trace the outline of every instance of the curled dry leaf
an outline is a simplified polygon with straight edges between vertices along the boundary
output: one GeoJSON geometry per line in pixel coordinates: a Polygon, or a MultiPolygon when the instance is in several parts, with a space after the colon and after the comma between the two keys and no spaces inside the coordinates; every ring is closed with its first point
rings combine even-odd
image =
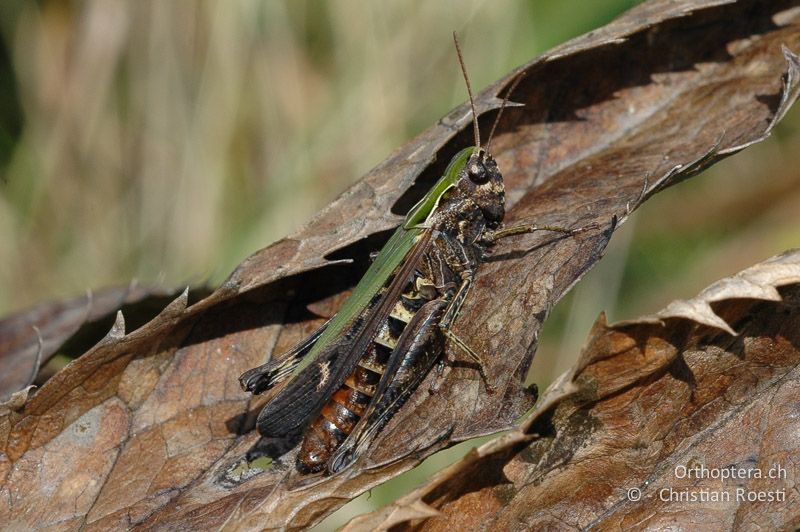
{"type": "Polygon", "coordinates": [[[738,528],[791,529],[800,524],[800,495],[795,488],[800,472],[796,460],[800,447],[797,394],[800,389],[800,249],[768,260],[711,286],[692,299],[673,303],[656,315],[608,326],[602,316],[595,325],[580,360],[548,393],[551,400],[537,408],[517,431],[481,447],[419,489],[379,512],[355,518],[344,530],[374,530],[410,521],[403,518],[406,507],[424,507],[439,514],[416,527],[428,530],[472,528],[476,522],[486,529],[573,529],[684,528],[718,530],[738,528]],[[747,500],[760,494],[775,500],[747,500]],[[740,478],[720,478],[723,470],[740,478]]]}
{"type": "Polygon", "coordinates": [[[123,307],[128,315],[148,314],[147,308],[162,307],[174,297],[174,292],[159,288],[143,286],[134,281],[127,286],[88,291],[85,296],[65,301],[49,302],[4,318],[0,322],[0,402],[25,389],[36,380],[40,368],[55,354],[60,351],[77,356],[93,345],[108,329],[117,310],[123,307]],[[97,329],[104,329],[98,336],[97,329]]]}
{"type": "Polygon", "coordinates": [[[464,104],[394,153],[293,236],[250,256],[215,293],[188,308],[185,294],[143,327],[126,334],[122,316],[106,338],[47,382],[19,410],[0,413],[0,520],[18,526],[95,527],[298,527],[313,524],[351,498],[413,466],[428,455],[456,441],[508,428],[532,403],[533,397],[523,386],[541,324],[554,304],[599,258],[617,224],[651,194],[764,137],[797,97],[798,59],[783,48],[800,49],[800,15],[793,2],[655,0],[639,6],[612,23],[542,55],[481,92],[476,102],[482,126],[492,122],[501,102],[498,96],[520,70],[527,74],[511,98],[525,105],[505,113],[492,149],[506,178],[509,223],[524,221],[576,227],[596,222],[602,229],[564,240],[536,234],[499,247],[492,262],[483,266],[455,331],[485,357],[495,393],[488,396],[473,368],[451,367],[438,394],[429,395],[427,382],[383,431],[366,461],[342,474],[297,491],[288,490],[294,475],[290,464],[232,474],[247,449],[257,440],[252,420],[265,399],[251,400],[238,388],[237,375],[300,340],[330,314],[368,264],[368,252],[375,248],[457,151],[471,143],[469,107],[464,104]]]}

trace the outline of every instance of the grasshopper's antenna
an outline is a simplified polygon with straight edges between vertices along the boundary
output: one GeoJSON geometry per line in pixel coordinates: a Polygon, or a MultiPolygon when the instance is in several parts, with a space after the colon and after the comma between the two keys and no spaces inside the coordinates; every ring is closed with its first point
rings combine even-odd
{"type": "Polygon", "coordinates": [[[491,153],[489,151],[494,134],[504,110],[508,102],[511,95],[527,72],[521,71],[514,79],[504,98],[497,116],[491,128],[485,149],[487,153],[491,153]]]}
{"type": "Polygon", "coordinates": [[[467,73],[462,54],[456,32],[454,30],[453,34],[453,38],[459,62],[467,88],[472,112],[474,129],[475,143],[476,148],[480,151],[481,150],[480,143],[480,135],[478,121],[475,109],[474,100],[470,82],[467,73]]]}

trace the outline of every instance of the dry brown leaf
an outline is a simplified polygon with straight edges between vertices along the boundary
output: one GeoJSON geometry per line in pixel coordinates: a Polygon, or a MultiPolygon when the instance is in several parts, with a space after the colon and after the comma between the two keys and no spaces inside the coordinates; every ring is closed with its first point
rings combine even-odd
{"type": "Polygon", "coordinates": [[[64,301],[49,302],[4,318],[0,322],[0,402],[34,382],[41,367],[55,354],[60,351],[77,356],[96,343],[106,332],[117,310],[124,307],[127,315],[149,314],[148,309],[161,308],[174,297],[175,292],[153,287],[141,286],[135,281],[124,287],[115,287],[94,291],[87,291],[86,296],[64,301]],[[103,330],[98,336],[97,329],[103,330]]]}
{"type": "MultiPolygon", "coordinates": [[[[597,221],[603,230],[563,240],[537,234],[502,246],[477,277],[475,290],[456,326],[456,332],[484,355],[495,394],[489,396],[472,368],[452,367],[438,394],[429,395],[427,382],[385,429],[367,460],[343,474],[294,492],[291,465],[235,476],[230,472],[256,440],[252,421],[264,399],[252,401],[238,389],[237,375],[296,342],[321,322],[317,315],[330,315],[366,266],[370,252],[459,149],[471,143],[470,115],[465,104],[398,150],[296,234],[249,257],[214,294],[189,307],[184,294],[143,327],[126,334],[122,315],[106,339],[54,376],[20,410],[0,412],[0,521],[19,526],[107,529],[134,526],[204,528],[298,527],[313,524],[349,499],[419,463],[422,458],[456,441],[508,428],[533,402],[523,385],[541,323],[557,300],[598,260],[614,228],[649,195],[766,136],[797,96],[798,59],[781,48],[800,49],[800,15],[795,2],[669,1],[646,2],[605,27],[560,46],[519,69],[528,73],[512,97],[526,106],[506,113],[492,148],[507,181],[508,223],[523,220],[577,227],[597,221]]],[[[483,125],[495,118],[501,93],[516,71],[479,93],[476,104],[483,125]]]]}
{"type": "Polygon", "coordinates": [[[800,249],[770,259],[712,285],[692,300],[675,302],[655,315],[607,326],[601,315],[577,365],[549,391],[547,405],[539,405],[521,428],[500,440],[486,444],[420,488],[378,512],[355,518],[344,531],[385,529],[400,523],[391,517],[421,504],[440,514],[416,525],[425,530],[481,529],[597,529],[662,528],[719,530],[737,528],[792,529],[800,524],[800,495],[795,488],[800,471],[796,461],[800,447],[797,394],[800,386],[800,249]],[[721,471],[750,470],[752,478],[720,479],[721,471]],[[688,478],[688,470],[703,466],[707,478],[688,478]],[[772,501],[741,501],[759,493],[779,499],[772,501]],[[784,478],[766,478],[779,467],[784,468],[784,478]],[[692,493],[696,498],[730,498],[722,501],[690,499],[692,493]]]}

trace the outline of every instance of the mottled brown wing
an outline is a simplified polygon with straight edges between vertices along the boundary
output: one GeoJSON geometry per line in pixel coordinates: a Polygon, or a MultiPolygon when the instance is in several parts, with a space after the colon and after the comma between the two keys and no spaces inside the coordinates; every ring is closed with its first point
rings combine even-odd
{"type": "Polygon", "coordinates": [[[377,300],[372,302],[354,322],[345,335],[337,342],[325,348],[315,360],[289,381],[286,387],[259,413],[257,425],[263,437],[279,438],[295,435],[309,423],[354,369],[377,334],[381,324],[385,322],[430,242],[431,232],[427,229],[422,234],[399,268],[386,289],[377,300]]]}

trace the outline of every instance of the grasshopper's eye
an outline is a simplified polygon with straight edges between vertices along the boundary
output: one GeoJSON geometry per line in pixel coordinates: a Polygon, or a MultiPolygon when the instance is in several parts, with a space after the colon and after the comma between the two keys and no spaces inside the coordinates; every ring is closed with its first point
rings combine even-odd
{"type": "Polygon", "coordinates": [[[467,169],[469,177],[472,181],[478,183],[482,183],[486,181],[488,177],[488,173],[486,168],[483,163],[479,160],[475,160],[468,163],[467,169]]]}

